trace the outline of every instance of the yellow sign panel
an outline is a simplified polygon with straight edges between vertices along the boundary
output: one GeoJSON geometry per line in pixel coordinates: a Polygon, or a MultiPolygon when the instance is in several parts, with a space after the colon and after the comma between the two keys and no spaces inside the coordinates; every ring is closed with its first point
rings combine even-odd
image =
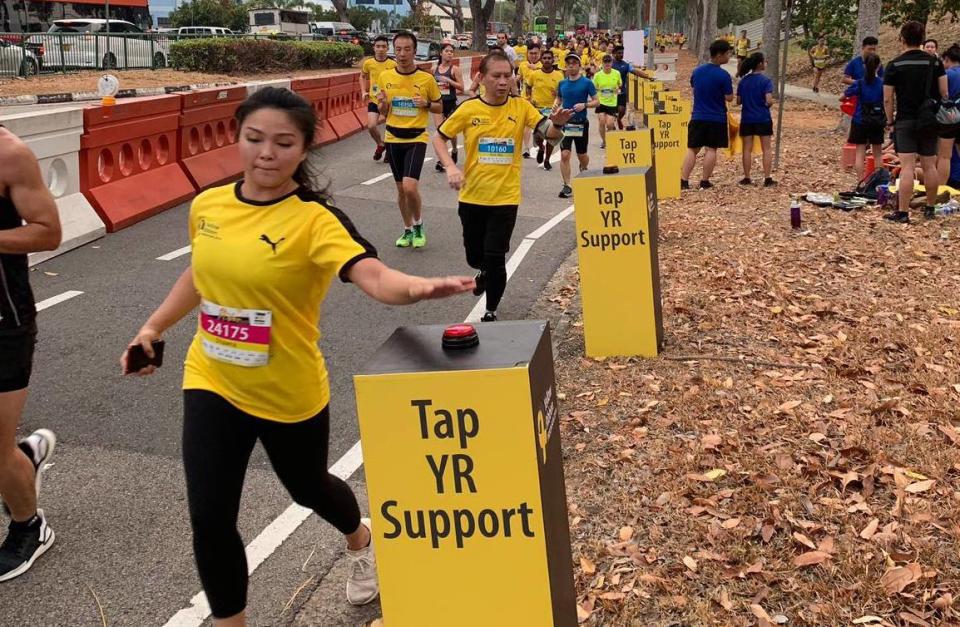
{"type": "Polygon", "coordinates": [[[620,168],[652,167],[651,146],[651,134],[649,129],[641,128],[630,131],[607,131],[605,152],[606,166],[616,166],[620,168]]]}
{"type": "Polygon", "coordinates": [[[659,114],[646,116],[648,125],[652,134],[652,140],[657,186],[657,199],[674,198],[680,198],[680,180],[682,164],[686,147],[682,140],[681,118],[677,115],[659,114]]]}
{"type": "Polygon", "coordinates": [[[480,346],[451,353],[439,347],[443,326],[399,329],[378,352],[366,370],[354,379],[384,620],[391,627],[522,625],[573,627],[577,624],[552,357],[546,322],[529,321],[479,327],[480,346]]]}
{"type": "Polygon", "coordinates": [[[642,81],[642,98],[643,100],[641,110],[646,114],[656,113],[656,101],[658,98],[658,93],[663,91],[664,87],[663,83],[659,81],[642,81]]]}
{"type": "Polygon", "coordinates": [[[677,115],[680,117],[681,136],[681,146],[686,147],[687,143],[689,122],[692,114],[692,105],[691,101],[682,97],[674,92],[663,92],[661,96],[665,96],[665,113],[677,115]]]}
{"type": "Polygon", "coordinates": [[[575,205],[576,235],[582,295],[586,354],[592,357],[639,355],[649,357],[657,357],[663,338],[657,245],[657,201],[654,194],[655,176],[653,168],[625,169],[614,175],[583,173],[573,180],[575,205]]]}

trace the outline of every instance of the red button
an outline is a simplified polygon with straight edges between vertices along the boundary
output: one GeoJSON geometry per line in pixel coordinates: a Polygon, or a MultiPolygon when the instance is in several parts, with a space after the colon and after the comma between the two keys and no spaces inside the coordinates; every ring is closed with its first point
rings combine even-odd
{"type": "Polygon", "coordinates": [[[476,331],[473,325],[467,324],[458,324],[449,326],[444,330],[443,337],[445,339],[456,339],[468,337],[476,334],[476,331]]]}

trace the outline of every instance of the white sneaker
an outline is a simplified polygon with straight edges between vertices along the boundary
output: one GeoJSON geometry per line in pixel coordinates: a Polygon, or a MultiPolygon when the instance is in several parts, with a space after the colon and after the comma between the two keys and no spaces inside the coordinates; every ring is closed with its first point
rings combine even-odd
{"type": "Polygon", "coordinates": [[[371,522],[370,518],[362,518],[361,523],[371,531],[371,540],[367,547],[357,550],[347,550],[347,555],[351,562],[351,573],[346,584],[346,593],[348,601],[353,605],[363,605],[371,602],[379,596],[379,586],[377,578],[375,558],[372,544],[373,540],[371,522]]]}

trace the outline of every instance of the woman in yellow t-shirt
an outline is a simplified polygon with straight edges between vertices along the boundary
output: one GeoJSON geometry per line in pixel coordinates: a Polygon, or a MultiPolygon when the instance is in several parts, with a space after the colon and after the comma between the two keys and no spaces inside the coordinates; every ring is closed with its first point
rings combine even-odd
{"type": "Polygon", "coordinates": [[[819,85],[824,71],[827,65],[830,56],[830,52],[827,44],[826,37],[821,35],[818,39],[817,44],[810,49],[808,54],[812,65],[815,71],[815,76],[812,88],[813,92],[819,92],[819,85]]]}
{"type": "MultiPolygon", "coordinates": [[[[296,503],[312,509],[346,536],[351,572],[345,589],[348,602],[359,605],[375,600],[378,590],[369,519],[362,519],[354,493],[344,481],[328,473],[329,387],[325,364],[317,344],[320,306],[334,277],[353,282],[373,299],[389,304],[404,304],[470,291],[475,285],[471,277],[424,279],[392,270],[377,259],[376,250],[356,232],[350,220],[315,190],[308,160],[316,123],[311,105],[287,89],[266,88],[249,97],[237,110],[238,147],[245,173],[242,181],[202,192],[191,205],[189,224],[193,260],[130,344],[153,356],[152,344],[168,329],[199,307],[198,328],[187,354],[184,370],[183,460],[196,563],[216,626],[244,625],[248,581],[244,545],[236,526],[248,458],[259,439],[282,483],[296,503]]],[[[130,347],[121,358],[125,373],[130,365],[130,347]]],[[[147,365],[135,374],[150,375],[156,368],[147,365]]]]}

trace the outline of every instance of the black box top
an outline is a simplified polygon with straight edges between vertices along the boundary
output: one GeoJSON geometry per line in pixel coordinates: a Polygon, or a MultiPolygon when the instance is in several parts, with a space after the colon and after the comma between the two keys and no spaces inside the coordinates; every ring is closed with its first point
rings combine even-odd
{"type": "Polygon", "coordinates": [[[443,331],[448,325],[429,325],[398,328],[377,351],[358,374],[363,375],[493,369],[524,366],[531,361],[548,326],[547,321],[504,321],[491,323],[473,323],[479,337],[479,346],[463,349],[443,349],[442,344],[443,331]]]}

